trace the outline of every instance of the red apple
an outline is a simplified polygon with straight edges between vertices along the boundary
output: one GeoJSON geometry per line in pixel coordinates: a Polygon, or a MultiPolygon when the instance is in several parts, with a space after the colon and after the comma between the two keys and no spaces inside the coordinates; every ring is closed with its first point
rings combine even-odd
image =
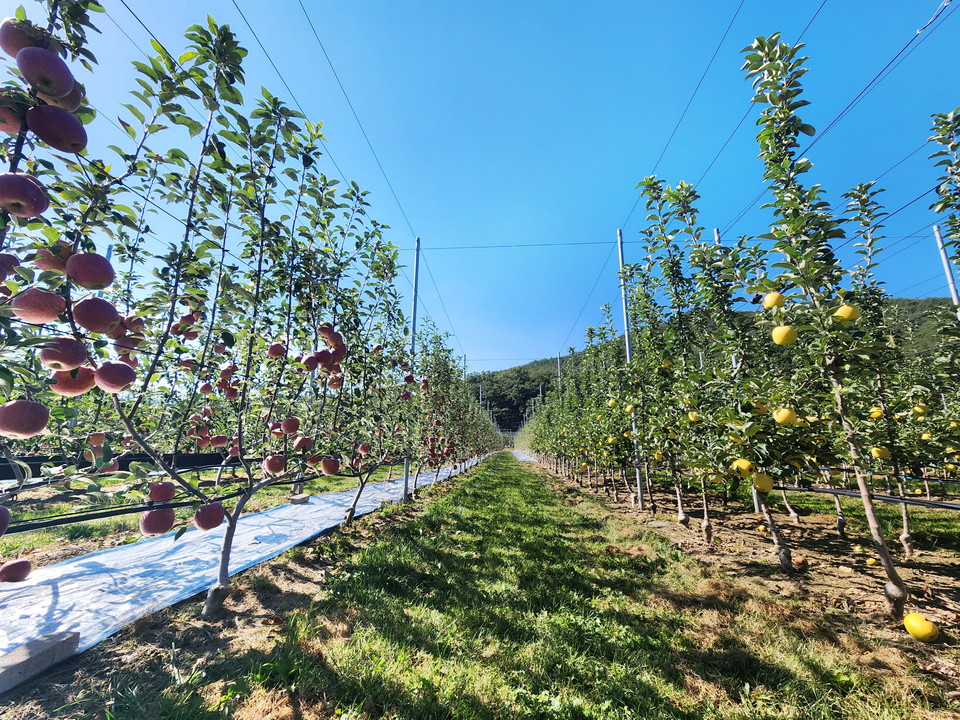
{"type": "Polygon", "coordinates": [[[6,279],[9,275],[13,274],[14,270],[20,263],[19,258],[8,253],[0,253],[0,280],[6,279]]]}
{"type": "Polygon", "coordinates": [[[278,358],[283,357],[286,353],[286,346],[280,343],[274,343],[269,346],[267,353],[269,358],[278,358]]]}
{"type": "Polygon", "coordinates": [[[95,371],[95,384],[103,391],[110,394],[117,394],[131,386],[137,379],[136,372],[127,364],[114,361],[106,361],[95,371]]]}
{"type": "Polygon", "coordinates": [[[369,453],[371,448],[368,442],[362,442],[358,447],[358,451],[361,455],[365,455],[369,453]]]}
{"type": "Polygon", "coordinates": [[[17,53],[16,58],[17,65],[23,77],[38,91],[55,98],[64,97],[73,90],[75,80],[69,68],[60,56],[55,52],[37,47],[24,47],[17,53]]]}
{"type": "Polygon", "coordinates": [[[47,47],[49,43],[49,34],[27,21],[9,17],[0,22],[0,48],[11,57],[15,58],[20,50],[26,47],[47,47]]]}
{"type": "Polygon", "coordinates": [[[316,358],[312,355],[309,355],[301,359],[302,364],[305,366],[305,372],[312,372],[316,370],[319,364],[316,358]]]}
{"type": "Polygon", "coordinates": [[[235,387],[228,387],[224,392],[224,398],[228,400],[236,399],[239,395],[239,390],[235,387]]]}
{"type": "Polygon", "coordinates": [[[88,435],[87,441],[89,445],[96,447],[100,447],[104,445],[106,441],[106,437],[105,433],[99,432],[95,432],[88,435]]]}
{"type": "Polygon", "coordinates": [[[118,356],[118,361],[127,365],[132,368],[137,368],[139,365],[139,359],[132,355],[127,354],[123,354],[118,356]]]}
{"type": "Polygon", "coordinates": [[[225,512],[221,502],[214,502],[202,506],[197,509],[194,515],[194,523],[197,528],[202,531],[208,531],[220,526],[223,522],[225,518],[225,512]]]}
{"type": "Polygon", "coordinates": [[[213,386],[208,382],[200,385],[198,389],[199,393],[210,395],[213,391],[213,386]]]}
{"type": "Polygon", "coordinates": [[[96,253],[79,253],[71,256],[66,263],[66,274],[77,284],[84,288],[99,290],[107,287],[114,281],[115,272],[109,260],[105,257],[96,253]]]}
{"type": "Polygon", "coordinates": [[[47,341],[41,348],[39,354],[39,361],[45,366],[54,370],[72,370],[78,368],[87,361],[88,353],[86,346],[75,338],[67,336],[60,336],[47,341]]]}
{"type": "Polygon", "coordinates": [[[55,382],[49,386],[53,392],[66,397],[76,397],[92,389],[95,385],[95,371],[91,368],[82,366],[74,370],[54,372],[51,377],[55,382]]]}
{"type": "Polygon", "coordinates": [[[0,131],[13,134],[19,133],[22,127],[23,120],[19,112],[13,107],[2,105],[0,108],[0,131]]]}
{"type": "Polygon", "coordinates": [[[49,409],[42,404],[27,400],[14,400],[0,406],[0,436],[16,439],[26,439],[40,434],[46,427],[49,420],[49,409]]]}
{"type": "Polygon", "coordinates": [[[294,434],[300,429],[300,420],[295,417],[289,417],[280,422],[280,428],[284,434],[294,434]]]}
{"type": "Polygon", "coordinates": [[[415,378],[413,374],[407,374],[404,378],[405,383],[407,384],[411,384],[415,382],[415,378]]]}
{"type": "Polygon", "coordinates": [[[37,96],[47,104],[59,107],[71,113],[75,112],[81,106],[85,93],[85,88],[80,82],[75,82],[72,90],[67,94],[61,97],[57,98],[38,92],[37,96]]]}
{"type": "Polygon", "coordinates": [[[411,397],[411,393],[405,390],[400,393],[400,398],[403,400],[409,400],[411,397]]]}
{"type": "Polygon", "coordinates": [[[0,566],[0,582],[20,582],[26,580],[32,570],[32,566],[29,560],[25,559],[19,559],[2,564],[4,565],[0,566]]]}
{"type": "MultiPolygon", "coordinates": [[[[129,337],[118,337],[113,344],[115,351],[120,355],[130,355],[140,343],[129,337]]],[[[106,334],[110,335],[116,332],[116,327],[115,329],[106,334]]]]}
{"type": "Polygon", "coordinates": [[[333,334],[333,326],[330,322],[325,322],[320,325],[317,329],[318,333],[321,337],[325,338],[329,337],[332,332],[333,334]]]}
{"type": "Polygon", "coordinates": [[[229,440],[228,436],[224,435],[215,435],[210,438],[210,446],[220,448],[225,447],[229,444],[229,440]]]}
{"type": "Polygon", "coordinates": [[[66,258],[48,249],[41,249],[37,251],[37,255],[34,260],[34,264],[42,271],[52,271],[62,273],[66,271],[66,258]]]}
{"type": "Polygon", "coordinates": [[[56,321],[58,317],[66,308],[66,302],[61,295],[31,286],[13,298],[10,303],[14,313],[19,319],[32,324],[41,324],[56,321]]]}
{"type": "Polygon", "coordinates": [[[162,535],[170,530],[173,526],[176,520],[175,513],[173,508],[159,508],[161,509],[149,510],[142,514],[139,523],[139,528],[141,533],[146,536],[162,535]]]}
{"type": "Polygon", "coordinates": [[[152,482],[149,491],[149,498],[153,501],[164,501],[173,499],[176,493],[176,484],[170,481],[152,482]]]}
{"type": "Polygon", "coordinates": [[[340,462],[337,458],[329,457],[324,457],[320,464],[322,474],[329,476],[334,475],[338,473],[340,469],[340,462]]]}
{"type": "Polygon", "coordinates": [[[30,108],[26,114],[27,128],[43,142],[52,148],[62,152],[77,153],[82,152],[87,145],[87,134],[82,123],[72,114],[60,107],[53,105],[41,105],[30,108]]]}
{"type": "Polygon", "coordinates": [[[312,450],[314,446],[314,441],[310,437],[300,436],[295,439],[293,445],[293,449],[300,452],[304,452],[312,450]]]}
{"type": "Polygon", "coordinates": [[[112,462],[100,468],[99,467],[99,472],[117,472],[119,469],[119,462],[115,458],[112,462]]]}
{"type": "Polygon", "coordinates": [[[75,322],[84,328],[93,332],[105,333],[115,328],[120,321],[120,316],[114,305],[105,299],[98,297],[88,297],[74,304],[72,312],[75,322]]]}
{"type": "Polygon", "coordinates": [[[331,376],[328,381],[328,386],[332,389],[338,389],[342,387],[342,378],[337,376],[331,376]]]}
{"type": "Polygon", "coordinates": [[[265,473],[271,475],[278,475],[283,473],[286,469],[286,465],[287,461],[285,456],[274,454],[266,457],[263,462],[263,468],[265,473]]]}

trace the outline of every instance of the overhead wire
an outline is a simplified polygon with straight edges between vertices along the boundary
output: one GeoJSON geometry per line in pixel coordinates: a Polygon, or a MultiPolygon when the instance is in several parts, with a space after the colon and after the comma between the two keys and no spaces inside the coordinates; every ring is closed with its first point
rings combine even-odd
{"type": "MultiPolygon", "coordinates": [[[[697,188],[701,185],[703,181],[721,155],[726,149],[749,115],[755,104],[751,100],[748,104],[746,109],[734,128],[729,134],[721,146],[699,178],[696,183],[697,188]]],[[[794,44],[798,44],[802,39],[806,32],[816,19],[826,4],[828,0],[823,0],[798,36],[794,44]]]]}
{"type": "Polygon", "coordinates": [[[656,174],[659,165],[671,144],[691,105],[700,89],[706,76],[711,68],[719,52],[743,6],[745,0],[741,0],[719,41],[712,55],[699,79],[684,108],[676,122],[671,133],[663,147],[655,163],[651,172],[652,175],[656,174]]]}
{"type": "MultiPolygon", "coordinates": [[[[688,100],[663,148],[653,167],[651,174],[655,174],[657,169],[679,128],[686,114],[699,91],[706,76],[713,64],[719,52],[743,6],[745,0],[741,0],[733,15],[715,48],[713,53],[688,100]]],[[[626,227],[637,207],[641,197],[639,193],[625,220],[620,226],[621,230],[626,227]]]]}
{"type": "Polygon", "coordinates": [[[611,247],[591,288],[581,307],[561,345],[561,351],[563,345],[565,345],[575,329],[595,290],[606,270],[615,248],[617,244],[611,243],[611,247]]]}
{"type": "Polygon", "coordinates": [[[297,0],[312,32],[337,82],[350,110],[383,177],[392,195],[411,234],[417,236],[399,199],[374,147],[358,115],[323,43],[302,1],[297,0]]]}
{"type": "MultiPolygon", "coordinates": [[[[306,117],[306,113],[287,82],[284,75],[279,70],[272,57],[265,47],[251,24],[235,0],[230,0],[237,11],[271,66],[278,76],[299,111],[306,117]]],[[[332,155],[324,142],[321,138],[319,141],[321,146],[345,184],[347,183],[345,175],[332,155]]],[[[121,1],[126,7],[126,0],[121,1]]]]}
{"type": "Polygon", "coordinates": [[[421,249],[420,255],[423,260],[425,268],[436,293],[445,317],[455,340],[460,348],[461,352],[465,355],[467,355],[457,334],[438,287],[431,269],[425,252],[421,249]]]}
{"type": "MultiPolygon", "coordinates": [[[[932,35],[956,10],[956,6],[944,15],[944,11],[954,0],[942,0],[934,14],[927,23],[915,32],[911,37],[890,60],[828,124],[803,150],[797,153],[801,158],[833,128],[895,69],[902,61],[896,62],[928,27],[936,22],[935,26],[921,39],[921,43],[932,35]]],[[[756,205],[766,191],[765,187],[730,221],[721,229],[721,237],[734,228],[756,205]]],[[[906,54],[903,59],[907,58],[910,53],[906,54]]]]}

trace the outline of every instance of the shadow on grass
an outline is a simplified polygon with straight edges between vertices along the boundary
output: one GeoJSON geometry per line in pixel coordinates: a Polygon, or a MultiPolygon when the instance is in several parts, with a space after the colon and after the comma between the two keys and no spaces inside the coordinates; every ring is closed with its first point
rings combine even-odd
{"type": "MultiPolygon", "coordinates": [[[[649,589],[665,569],[665,560],[610,552],[603,521],[561,503],[539,478],[522,469],[514,459],[500,456],[449,496],[431,505],[420,519],[395,529],[349,561],[343,579],[330,586],[331,599],[317,606],[311,621],[322,625],[324,615],[348,607],[356,612],[357,626],[348,642],[324,646],[294,678],[283,676],[304,695],[331,699],[334,706],[375,717],[434,718],[700,718],[685,693],[690,671],[720,685],[734,699],[750,684],[784,683],[792,679],[789,670],[761,662],[755,650],[735,644],[699,649],[684,636],[682,611],[646,606],[649,589]]],[[[302,658],[316,631],[289,630],[271,661],[289,665],[295,655],[302,658]]]]}

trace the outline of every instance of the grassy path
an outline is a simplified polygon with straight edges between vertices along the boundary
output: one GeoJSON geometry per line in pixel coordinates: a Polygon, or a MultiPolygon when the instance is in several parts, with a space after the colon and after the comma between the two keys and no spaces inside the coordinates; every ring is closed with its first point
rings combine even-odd
{"type": "Polygon", "coordinates": [[[314,544],[300,547],[241,581],[241,599],[233,601],[235,626],[209,627],[192,616],[190,602],[157,617],[152,624],[93,651],[83,671],[43,699],[43,687],[0,705],[0,719],[204,720],[543,719],[563,720],[746,719],[957,720],[944,696],[950,683],[936,685],[915,671],[925,649],[878,642],[844,616],[713,576],[656,532],[503,453],[455,481],[426,491],[424,505],[392,506],[314,544]],[[41,696],[47,710],[26,711],[41,696]]]}
{"type": "Polygon", "coordinates": [[[323,717],[364,718],[756,718],[925,717],[921,703],[911,698],[910,684],[892,690],[880,678],[866,677],[844,659],[857,647],[842,647],[826,628],[795,618],[789,602],[755,599],[718,581],[708,581],[670,545],[582,496],[566,503],[547,480],[507,455],[500,455],[412,521],[353,556],[310,616],[288,626],[283,644],[254,674],[261,685],[295,692],[301,707],[324,705],[323,717]]]}

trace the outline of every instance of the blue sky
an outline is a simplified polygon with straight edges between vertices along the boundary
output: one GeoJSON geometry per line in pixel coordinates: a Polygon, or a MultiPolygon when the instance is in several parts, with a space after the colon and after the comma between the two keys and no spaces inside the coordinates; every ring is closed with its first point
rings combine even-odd
{"type": "MultiPolygon", "coordinates": [[[[656,172],[669,183],[698,180],[750,105],[751,88],[741,72],[740,50],[757,35],[781,31],[787,41],[802,35],[809,61],[803,117],[820,131],[826,127],[937,11],[940,0],[739,0],[569,2],[565,0],[459,2],[374,0],[344,3],[302,0],[399,200],[395,202],[297,0],[236,0],[310,120],[323,122],[330,153],[347,178],[372,191],[372,216],[392,226],[389,236],[411,265],[414,234],[422,238],[421,306],[442,330],[454,331],[453,348],[466,356],[472,372],[508,367],[582,345],[583,329],[600,321],[603,302],[619,303],[614,250],[617,228],[623,226],[629,263],[643,215],[641,206],[624,224],[637,197],[636,183],[650,173],[739,5],[739,13],[656,172]],[[508,248],[447,249],[498,244],[508,248]]],[[[912,43],[909,55],[811,149],[812,179],[823,184],[831,201],[855,183],[874,179],[921,146],[930,133],[930,115],[960,105],[953,40],[960,30],[956,0],[912,43]]],[[[261,84],[287,100],[291,99],[231,0],[127,0],[127,4],[171,52],[183,49],[182,30],[209,15],[230,25],[248,51],[246,95],[253,97],[261,84]]],[[[930,230],[929,197],[906,208],[887,224],[889,260],[881,254],[879,274],[892,295],[946,295],[946,288],[930,230]]],[[[702,225],[726,228],[763,187],[754,144],[756,107],[700,184],[702,225]]],[[[129,62],[142,56],[117,26],[147,50],[150,37],[118,0],[105,0],[108,12],[90,46],[101,63],[95,78],[84,78],[93,106],[114,118],[133,83],[129,62]]],[[[937,175],[923,147],[881,178],[887,211],[895,210],[935,184],[937,175]]],[[[765,214],[756,208],[728,231],[727,237],[765,232],[765,214]]],[[[114,130],[100,120],[87,130],[108,140],[114,130]]]]}

